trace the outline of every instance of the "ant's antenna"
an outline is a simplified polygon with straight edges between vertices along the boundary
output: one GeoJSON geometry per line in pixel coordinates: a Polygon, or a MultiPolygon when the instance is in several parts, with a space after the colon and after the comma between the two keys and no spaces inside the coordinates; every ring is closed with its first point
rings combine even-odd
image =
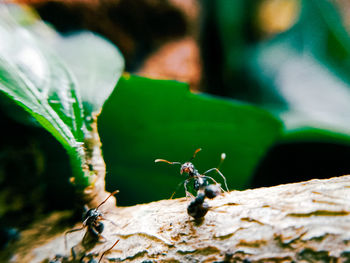
{"type": "Polygon", "coordinates": [[[181,163],[179,162],[172,162],[162,159],[157,159],[156,158],[155,163],[160,162],[165,162],[169,164],[180,164],[181,166],[181,163]]]}
{"type": "Polygon", "coordinates": [[[223,153],[221,154],[221,158],[217,167],[217,169],[219,169],[226,157],[226,155],[227,154],[223,153]]]}
{"type": "MultiPolygon", "coordinates": [[[[162,159],[157,159],[156,158],[155,163],[160,162],[165,162],[172,165],[174,164],[178,164],[182,165],[182,163],[180,162],[173,162],[162,159]]],[[[196,149],[191,159],[190,160],[190,161],[194,159],[197,153],[203,149],[199,148],[197,149],[196,149]]]]}
{"type": "Polygon", "coordinates": [[[194,154],[190,160],[191,162],[193,160],[198,152],[202,150],[203,149],[199,148],[195,150],[194,154]]]}
{"type": "Polygon", "coordinates": [[[96,208],[97,209],[102,205],[112,196],[118,193],[119,191],[120,190],[116,190],[110,194],[103,202],[99,204],[96,208]]]}

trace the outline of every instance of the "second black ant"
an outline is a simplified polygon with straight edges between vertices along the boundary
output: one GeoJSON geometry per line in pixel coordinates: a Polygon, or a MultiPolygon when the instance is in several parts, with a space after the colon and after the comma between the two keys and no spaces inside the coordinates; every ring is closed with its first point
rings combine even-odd
{"type": "MultiPolygon", "coordinates": [[[[187,173],[188,176],[184,183],[185,192],[187,197],[190,194],[187,190],[187,185],[191,179],[194,179],[194,189],[197,191],[201,190],[201,191],[205,189],[205,188],[208,184],[208,179],[212,180],[216,185],[220,185],[211,177],[205,175],[210,172],[215,171],[223,178],[225,187],[228,192],[227,182],[226,184],[226,179],[222,173],[218,169],[221,164],[224,160],[226,156],[224,152],[221,155],[221,159],[218,168],[212,168],[208,170],[201,174],[198,171],[195,167],[191,161],[195,158],[196,154],[202,149],[200,148],[194,152],[194,154],[190,160],[182,164],[181,162],[172,162],[162,159],[156,159],[155,162],[165,162],[169,164],[177,164],[181,165],[180,172],[180,174],[187,173]]],[[[222,188],[220,190],[224,191],[222,188]]],[[[171,198],[172,198],[174,194],[173,194],[171,198]]]]}
{"type": "Polygon", "coordinates": [[[67,248],[67,234],[78,231],[82,230],[87,227],[88,231],[91,235],[93,239],[97,241],[102,235],[102,233],[104,229],[104,224],[100,221],[102,220],[106,220],[108,219],[104,218],[102,212],[99,211],[99,208],[105,203],[106,203],[109,198],[119,192],[119,190],[117,190],[113,192],[103,201],[95,208],[90,209],[85,212],[83,216],[83,226],[80,228],[75,229],[67,231],[65,234],[65,245],[67,248]]]}

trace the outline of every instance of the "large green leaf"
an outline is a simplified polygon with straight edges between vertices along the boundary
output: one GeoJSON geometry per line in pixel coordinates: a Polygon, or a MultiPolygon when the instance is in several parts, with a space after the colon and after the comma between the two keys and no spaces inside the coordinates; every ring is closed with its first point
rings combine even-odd
{"type": "MultiPolygon", "coordinates": [[[[122,190],[118,200],[123,204],[135,203],[137,199],[145,202],[162,198],[169,198],[176,187],[184,178],[179,174],[180,166],[172,166],[165,163],[154,163],[155,158],[161,158],[173,161],[187,161],[197,148],[202,148],[193,162],[200,172],[218,165],[221,153],[225,152],[227,157],[221,169],[225,176],[231,189],[241,189],[247,186],[256,166],[260,159],[279,136],[281,128],[280,122],[261,109],[235,101],[214,97],[204,94],[194,94],[190,92],[186,84],[173,81],[152,80],[135,76],[123,76],[119,82],[115,90],[105,105],[101,115],[99,124],[103,146],[103,150],[107,166],[107,185],[112,189],[116,187],[122,190]]],[[[180,196],[184,195],[183,187],[177,192],[180,196]]],[[[215,172],[212,176],[222,182],[215,172]]]]}
{"type": "Polygon", "coordinates": [[[37,40],[26,30],[18,25],[3,13],[0,26],[0,43],[2,43],[0,50],[0,89],[8,96],[27,111],[42,125],[58,139],[74,158],[72,158],[74,167],[81,167],[83,160],[83,150],[82,146],[83,140],[83,118],[80,101],[76,92],[71,74],[66,69],[58,58],[37,40]]]}
{"type": "Polygon", "coordinates": [[[82,170],[85,160],[84,145],[84,137],[88,131],[86,123],[90,122],[92,112],[99,112],[105,100],[109,95],[116,83],[123,69],[123,60],[118,50],[104,40],[94,35],[84,33],[77,36],[73,35],[64,39],[38,20],[35,25],[22,25],[18,23],[13,15],[14,11],[22,11],[12,5],[10,9],[4,8],[0,9],[0,90],[28,112],[45,128],[56,137],[69,153],[75,173],[77,185],[83,187],[89,185],[89,173],[82,170]],[[55,52],[55,44],[59,44],[64,51],[70,48],[70,56],[74,53],[74,60],[64,59],[68,55],[62,52],[60,58],[59,53],[55,52]],[[109,65],[109,70],[98,67],[107,61],[109,65]],[[89,42],[94,43],[89,47],[80,48],[78,44],[89,46],[89,42]],[[77,60],[82,65],[77,72],[77,60]],[[83,109],[83,104],[87,106],[83,109]]]}

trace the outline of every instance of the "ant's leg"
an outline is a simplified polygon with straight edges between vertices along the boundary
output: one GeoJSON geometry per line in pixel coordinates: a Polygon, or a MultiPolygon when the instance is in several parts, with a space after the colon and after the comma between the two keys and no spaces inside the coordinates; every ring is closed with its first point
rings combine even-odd
{"type": "Polygon", "coordinates": [[[114,222],[106,218],[102,217],[101,216],[101,220],[104,220],[109,222],[115,226],[118,227],[118,225],[114,223],[114,222]]]}
{"type": "Polygon", "coordinates": [[[73,260],[76,260],[76,254],[74,250],[74,247],[72,247],[71,250],[71,254],[73,258],[73,260]]]}
{"type": "Polygon", "coordinates": [[[228,185],[227,187],[227,182],[225,176],[221,173],[219,169],[216,169],[216,170],[223,179],[224,181],[225,187],[227,192],[229,192],[228,185]]]}
{"type": "Polygon", "coordinates": [[[188,192],[187,188],[187,184],[188,184],[190,180],[188,179],[186,179],[184,183],[185,192],[186,194],[186,198],[191,196],[191,194],[192,193],[188,192]]]}
{"type": "Polygon", "coordinates": [[[64,235],[65,243],[65,249],[67,250],[68,245],[67,244],[67,234],[78,231],[82,230],[86,227],[84,225],[83,227],[67,231],[67,233],[66,231],[64,235]]]}
{"type": "Polygon", "coordinates": [[[175,190],[172,194],[170,198],[171,200],[173,198],[177,191],[184,181],[181,181],[175,189],[175,190]]]}
{"type": "Polygon", "coordinates": [[[100,263],[105,254],[114,248],[114,247],[119,241],[118,239],[113,245],[113,246],[108,249],[102,253],[102,254],[98,262],[99,263],[100,263]]]}
{"type": "Polygon", "coordinates": [[[203,173],[203,175],[215,170],[218,174],[219,172],[219,175],[223,178],[226,190],[227,190],[227,192],[229,191],[228,188],[225,176],[219,171],[220,170],[216,168],[212,168],[203,173]]]}
{"type": "Polygon", "coordinates": [[[83,261],[86,256],[86,254],[85,254],[80,258],[79,262],[82,263],[84,263],[84,261],[83,261]]]}

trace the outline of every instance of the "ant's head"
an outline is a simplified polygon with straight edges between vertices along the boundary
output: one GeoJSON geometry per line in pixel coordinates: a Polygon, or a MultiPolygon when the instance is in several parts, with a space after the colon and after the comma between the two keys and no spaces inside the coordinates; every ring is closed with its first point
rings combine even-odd
{"type": "Polygon", "coordinates": [[[94,208],[95,209],[90,209],[83,215],[83,219],[84,221],[89,218],[94,217],[96,218],[102,215],[102,214],[99,210],[94,208]]]}
{"type": "Polygon", "coordinates": [[[182,164],[180,171],[181,174],[183,174],[183,172],[190,174],[192,174],[194,171],[194,165],[190,162],[184,162],[186,163],[182,164]]]}
{"type": "Polygon", "coordinates": [[[102,213],[97,209],[89,209],[83,216],[83,225],[90,225],[91,223],[96,221],[100,219],[102,215],[102,213]]]}
{"type": "MultiPolygon", "coordinates": [[[[195,169],[193,164],[190,162],[186,162],[182,164],[179,162],[172,162],[162,159],[156,159],[155,162],[165,162],[169,164],[180,164],[181,166],[180,173],[182,174],[184,172],[189,174],[193,173],[195,169]]],[[[200,148],[196,150],[194,154],[190,160],[190,161],[194,159],[196,155],[196,154],[202,149],[200,148]]]]}

